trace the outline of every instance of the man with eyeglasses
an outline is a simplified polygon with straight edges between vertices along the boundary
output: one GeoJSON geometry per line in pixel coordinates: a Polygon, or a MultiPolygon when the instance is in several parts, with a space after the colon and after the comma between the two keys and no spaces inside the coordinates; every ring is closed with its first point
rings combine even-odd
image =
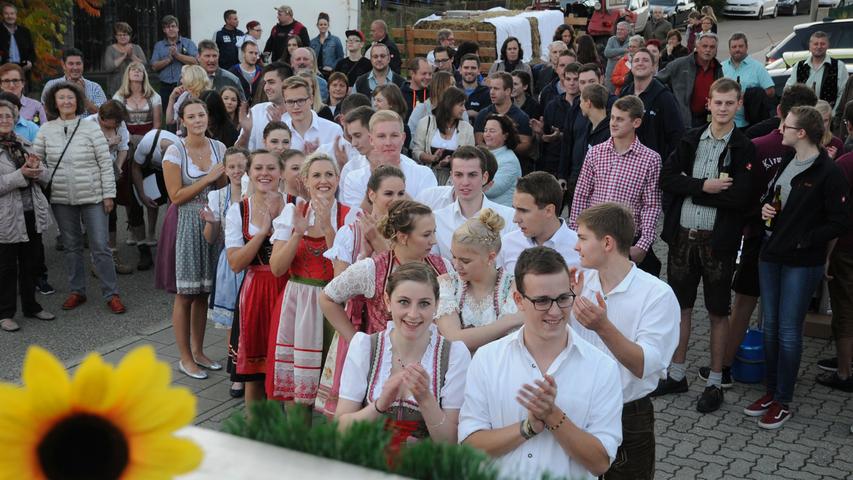
{"type": "Polygon", "coordinates": [[[391,55],[389,48],[385,44],[379,43],[374,43],[369,51],[371,66],[370,72],[362,75],[357,79],[354,85],[355,91],[372,98],[372,92],[378,86],[393,83],[402,89],[406,82],[404,78],[393,71],[389,66],[391,55]]]}
{"type": "Polygon", "coordinates": [[[311,108],[312,100],[309,94],[309,86],[306,80],[298,76],[292,76],[283,83],[283,96],[285,109],[288,115],[284,116],[283,120],[291,130],[292,135],[290,148],[302,151],[307,155],[313,153],[319,147],[330,143],[343,136],[343,132],[339,124],[319,117],[311,108]]]}
{"type": "Polygon", "coordinates": [[[513,198],[513,206],[515,210],[513,221],[519,228],[502,237],[502,247],[496,259],[496,265],[508,271],[512,271],[520,255],[524,250],[537,246],[544,246],[555,249],[562,255],[565,263],[572,267],[580,266],[580,260],[575,248],[577,236],[559,216],[562,210],[563,190],[555,177],[548,173],[539,171],[530,173],[518,180],[513,198]]]}
{"type": "Polygon", "coordinates": [[[571,321],[573,333],[587,341],[618,362],[623,399],[622,418],[622,441],[617,454],[620,461],[613,464],[603,479],[650,479],[654,477],[655,462],[654,408],[649,395],[663,377],[676,346],[679,332],[679,304],[671,288],[664,282],[639,268],[629,257],[635,236],[635,220],[631,211],[624,204],[607,202],[587,208],[577,218],[579,240],[576,246],[584,271],[577,273],[575,289],[576,294],[571,321]]]}
{"type": "Polygon", "coordinates": [[[31,70],[36,58],[34,45],[31,33],[26,27],[17,24],[17,7],[10,3],[4,1],[0,7],[2,10],[4,28],[0,28],[0,64],[11,63],[20,65],[26,71],[31,70]]]}
{"type": "MultiPolygon", "coordinates": [[[[456,47],[454,34],[452,30],[444,28],[439,30],[437,33],[437,46],[448,48],[454,48],[456,47]]],[[[438,68],[439,66],[435,56],[436,50],[432,50],[427,53],[426,60],[434,67],[438,68]]]]}
{"type": "Polygon", "coordinates": [[[360,30],[348,30],[345,32],[346,38],[346,49],[347,55],[336,63],[334,71],[343,73],[347,75],[348,85],[353,86],[359,77],[370,72],[372,66],[370,60],[363,55],[364,35],[360,30]]]}
{"type": "Polygon", "coordinates": [[[372,40],[374,45],[378,44],[382,44],[388,47],[390,68],[395,74],[400,74],[402,65],[402,57],[398,47],[391,37],[389,36],[388,27],[384,20],[379,19],[372,22],[370,28],[372,40]]]}
{"type": "Polygon", "coordinates": [[[162,99],[168,99],[180,80],[182,65],[193,65],[198,63],[197,57],[198,51],[196,45],[191,39],[181,36],[178,18],[172,15],[165,15],[161,21],[161,25],[165,38],[155,43],[151,58],[151,69],[158,73],[160,82],[159,93],[162,99]]]}
{"type": "Polygon", "coordinates": [[[459,71],[455,70],[453,64],[453,58],[456,52],[450,47],[438,46],[434,51],[434,61],[435,71],[443,71],[453,74],[456,85],[461,87],[463,82],[463,78],[459,71]]]}
{"type": "Polygon", "coordinates": [[[460,412],[458,435],[460,442],[483,451],[495,459],[502,476],[509,478],[540,478],[546,471],[557,477],[593,479],[607,471],[621,442],[622,389],[617,363],[567,326],[575,297],[569,269],[560,253],[550,248],[537,246],[522,252],[514,269],[516,289],[512,296],[525,322],[520,330],[478,349],[468,369],[463,407],[460,412]]]}

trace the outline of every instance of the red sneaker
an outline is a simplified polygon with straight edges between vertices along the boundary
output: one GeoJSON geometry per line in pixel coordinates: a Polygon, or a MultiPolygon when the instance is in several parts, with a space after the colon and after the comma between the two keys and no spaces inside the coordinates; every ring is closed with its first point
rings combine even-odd
{"type": "Polygon", "coordinates": [[[61,308],[64,310],[71,310],[86,302],[87,297],[78,293],[71,293],[63,304],[61,308]]]}
{"type": "Polygon", "coordinates": [[[126,308],[121,301],[118,295],[113,295],[107,303],[107,304],[111,311],[115,314],[121,314],[126,312],[126,308]]]}
{"type": "Polygon", "coordinates": [[[744,414],[748,416],[754,417],[758,417],[764,415],[768,410],[768,409],[773,402],[773,394],[766,394],[748,406],[744,408],[744,414]]]}
{"type": "Polygon", "coordinates": [[[781,427],[787,420],[791,418],[792,414],[789,408],[774,400],[767,411],[758,422],[759,427],[766,429],[776,429],[781,427]]]}

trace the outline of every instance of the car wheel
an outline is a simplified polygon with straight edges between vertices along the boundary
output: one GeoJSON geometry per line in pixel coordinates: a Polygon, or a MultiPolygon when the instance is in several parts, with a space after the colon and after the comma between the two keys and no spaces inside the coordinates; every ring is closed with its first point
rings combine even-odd
{"type": "Polygon", "coordinates": [[[763,14],[764,12],[763,7],[760,7],[760,8],[756,17],[756,20],[760,20],[763,18],[763,14]]]}

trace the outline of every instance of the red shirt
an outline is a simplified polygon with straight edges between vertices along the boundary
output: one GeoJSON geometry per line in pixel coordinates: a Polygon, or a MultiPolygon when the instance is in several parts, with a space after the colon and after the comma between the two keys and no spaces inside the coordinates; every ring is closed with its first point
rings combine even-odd
{"type": "Polygon", "coordinates": [[[692,113],[697,114],[701,114],[706,112],[707,101],[711,84],[715,81],[714,76],[717,64],[717,59],[712,59],[707,68],[703,69],[696,59],[695,53],[694,56],[694,61],[696,61],[697,71],[694,81],[693,91],[691,96],[690,107],[692,113]]]}

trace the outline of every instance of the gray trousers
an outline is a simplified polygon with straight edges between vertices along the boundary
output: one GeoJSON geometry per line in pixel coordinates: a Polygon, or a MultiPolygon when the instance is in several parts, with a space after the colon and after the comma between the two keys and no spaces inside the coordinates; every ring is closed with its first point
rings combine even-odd
{"type": "Polygon", "coordinates": [[[118,294],[117,279],[112,253],[108,243],[108,216],[104,210],[103,201],[96,204],[78,205],[65,205],[55,204],[51,206],[58,225],[65,250],[65,257],[66,269],[69,276],[69,284],[71,292],[85,295],[86,287],[85,264],[83,254],[83,231],[81,227],[81,219],[85,226],[93,262],[101,287],[101,292],[104,299],[108,300],[112,296],[118,294]]]}

